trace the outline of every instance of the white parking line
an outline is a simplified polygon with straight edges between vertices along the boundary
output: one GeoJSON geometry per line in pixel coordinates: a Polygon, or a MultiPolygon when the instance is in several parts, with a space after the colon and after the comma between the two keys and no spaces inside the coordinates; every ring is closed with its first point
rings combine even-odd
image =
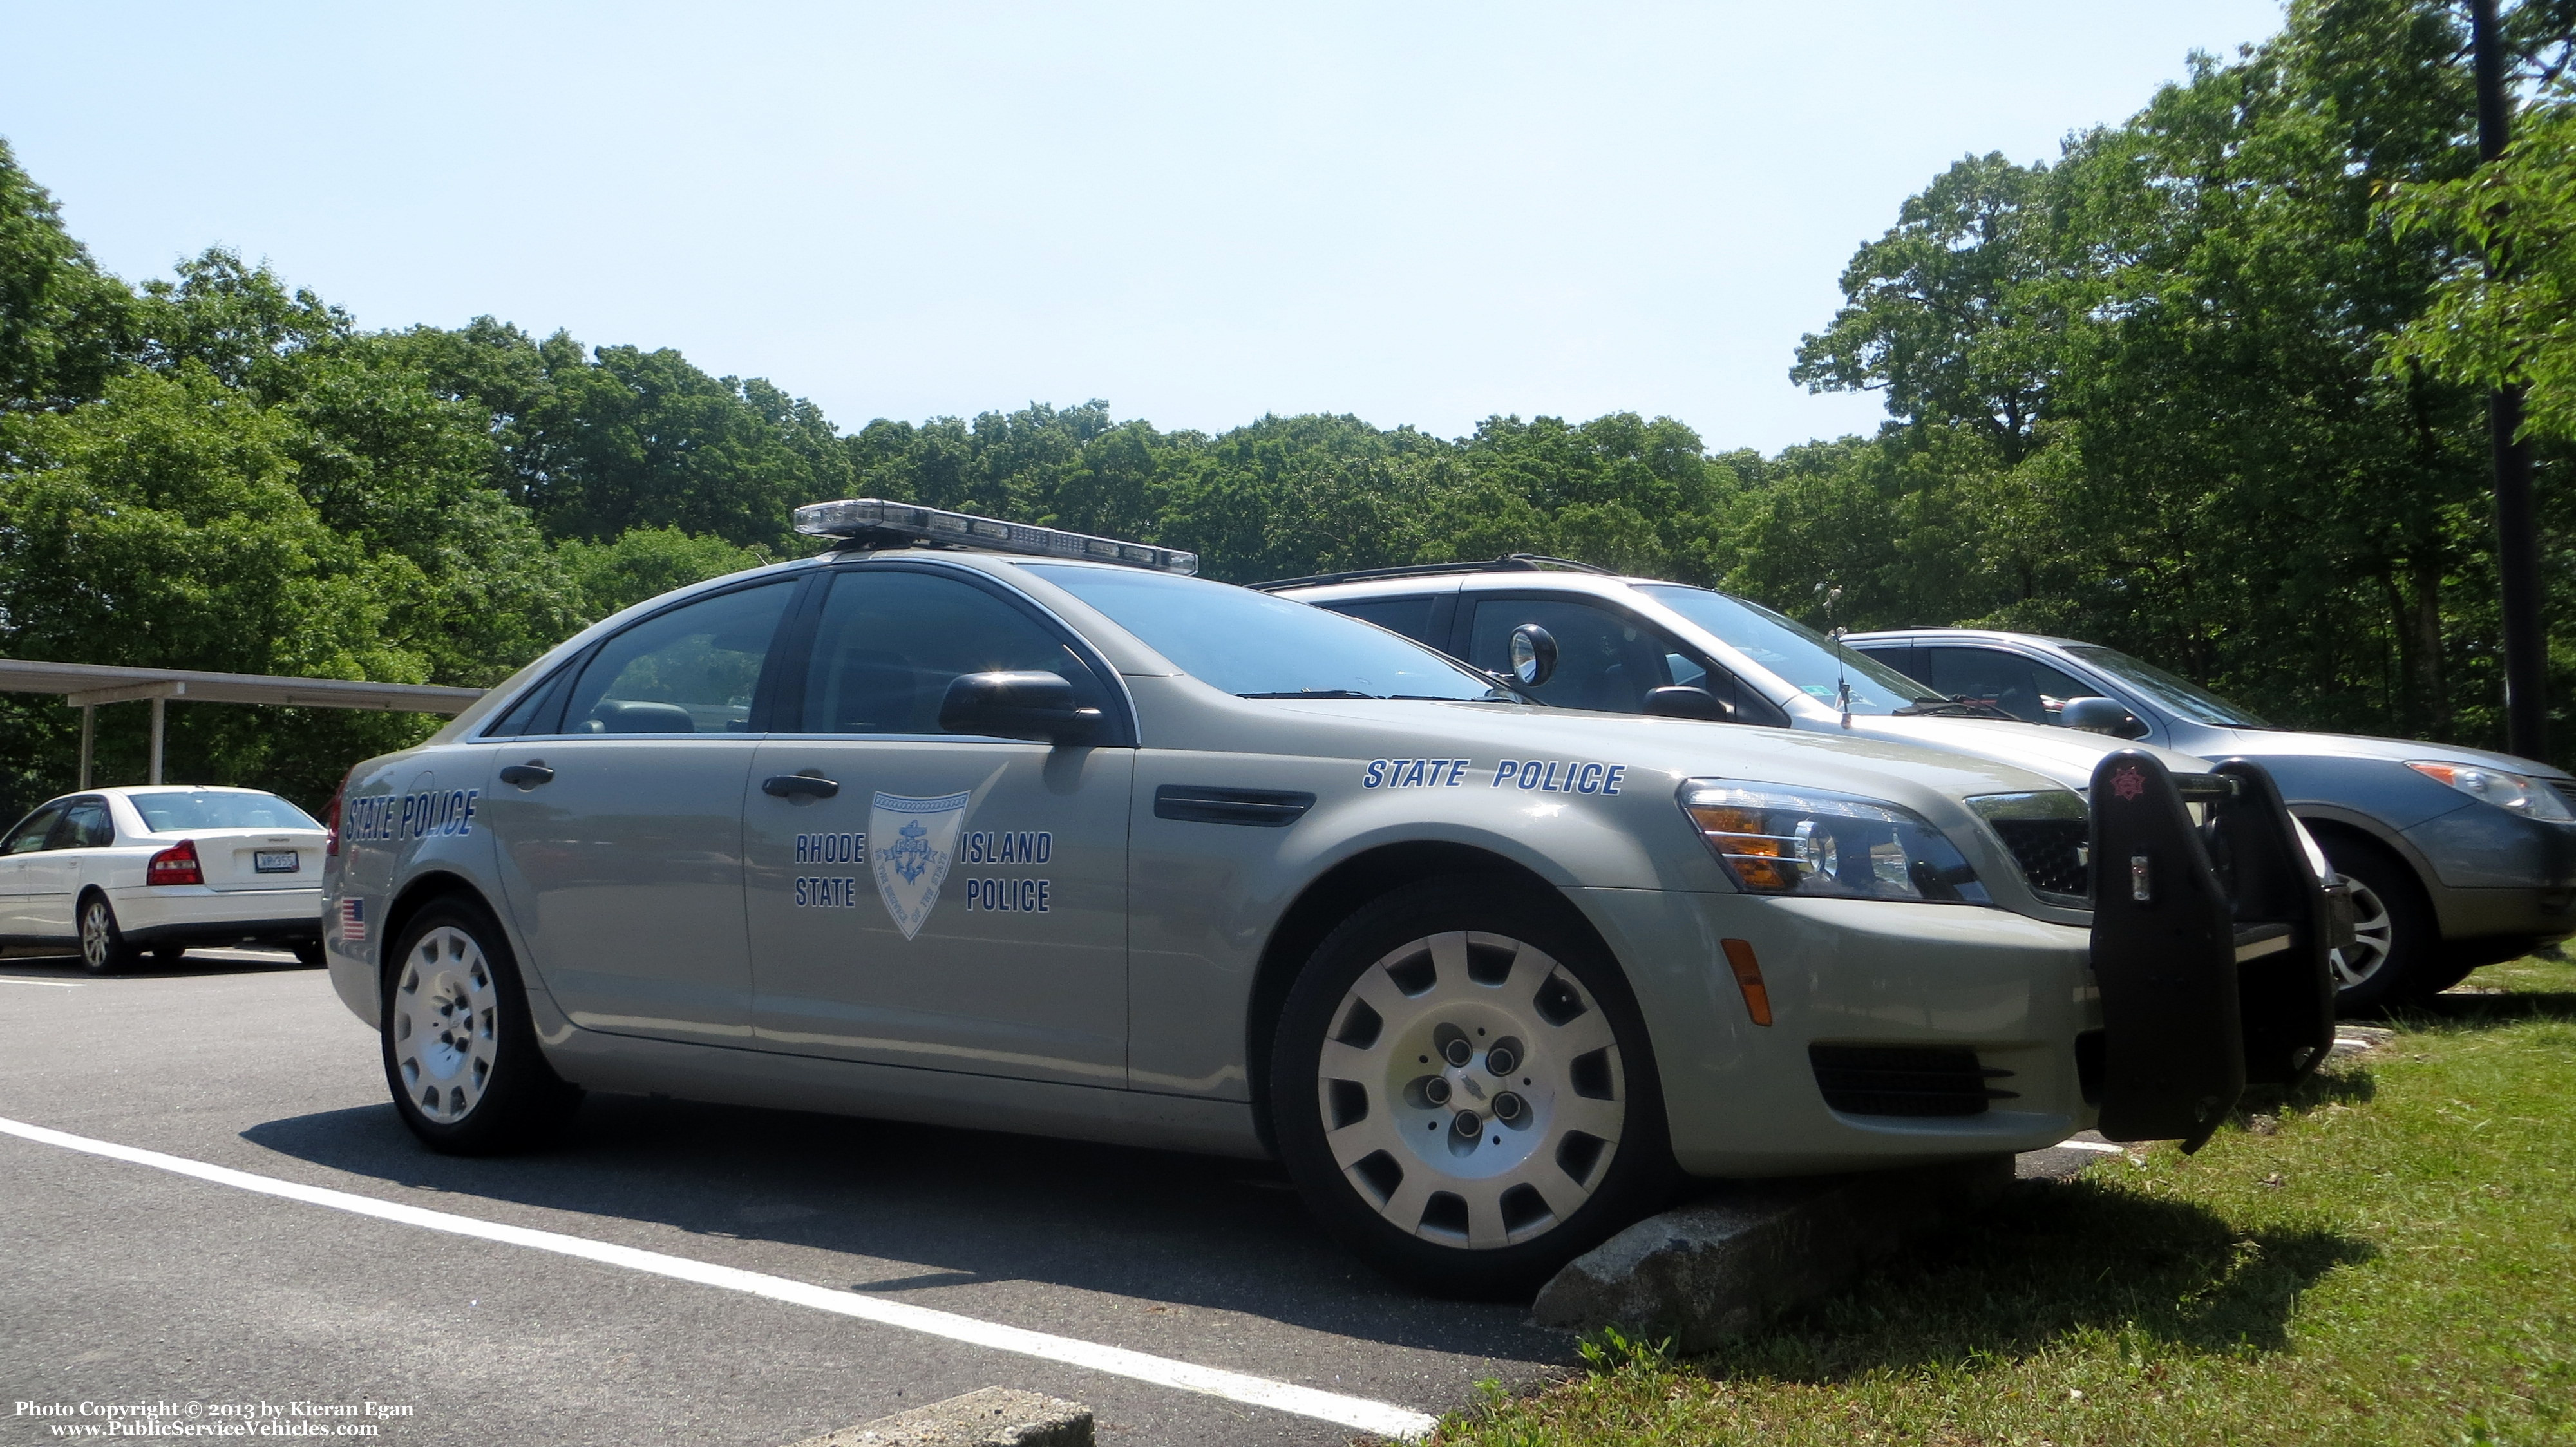
{"type": "Polygon", "coordinates": [[[153,1168],[208,1182],[430,1230],[529,1248],[795,1304],[862,1320],[1314,1418],[1392,1438],[1417,1439],[1436,1425],[1435,1417],[1395,1405],[1029,1330],[754,1272],[553,1232],[508,1225],[277,1179],[0,1118],[0,1134],[153,1168]]]}
{"type": "Polygon", "coordinates": [[[85,982],[74,982],[39,980],[20,977],[0,976],[0,983],[31,985],[59,988],[82,988],[85,982]]]}
{"type": "Polygon", "coordinates": [[[2070,1139],[2059,1143],[2056,1149],[2072,1149],[2097,1153],[2114,1154],[2125,1154],[2126,1147],[2114,1143],[2081,1141],[2070,1139]]]}

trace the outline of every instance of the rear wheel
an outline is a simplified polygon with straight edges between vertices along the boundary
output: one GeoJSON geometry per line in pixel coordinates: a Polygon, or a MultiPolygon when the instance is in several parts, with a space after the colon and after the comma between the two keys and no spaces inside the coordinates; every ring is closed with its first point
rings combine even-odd
{"type": "Polygon", "coordinates": [[[1388,1273],[1442,1295],[1524,1297],[1567,1261],[1659,1204],[1673,1173],[1659,1090],[1640,1015],[1623,978],[1586,930],[1549,902],[1513,898],[1514,884],[1453,877],[1409,886],[1364,908],[1323,942],[1289,993],[1271,1056],[1270,1101],[1283,1160],[1309,1204],[1344,1243],[1388,1273]]]}
{"type": "Polygon", "coordinates": [[[521,1148],[551,1133],[578,1104],[580,1092],[557,1077],[539,1051],[514,959],[495,920],[472,901],[456,898],[434,901],[407,922],[385,971],[381,1039],[387,1082],[406,1127],[433,1149],[452,1154],[491,1154],[521,1148]]]}
{"type": "Polygon", "coordinates": [[[125,941],[117,922],[113,908],[103,895],[91,894],[83,898],[79,912],[79,934],[82,959],[86,969],[93,974],[114,974],[133,968],[141,953],[125,941]]]}
{"type": "Polygon", "coordinates": [[[323,968],[326,963],[322,945],[317,942],[299,942],[289,947],[300,965],[307,968],[323,968]]]}
{"type": "Polygon", "coordinates": [[[2357,941],[2353,947],[2329,953],[2337,987],[2337,1012],[2347,1016],[2412,1002],[2457,982],[2443,977],[2443,955],[2431,907],[2412,871],[2380,848],[2339,834],[2319,841],[2335,871],[2351,884],[2357,941]]]}

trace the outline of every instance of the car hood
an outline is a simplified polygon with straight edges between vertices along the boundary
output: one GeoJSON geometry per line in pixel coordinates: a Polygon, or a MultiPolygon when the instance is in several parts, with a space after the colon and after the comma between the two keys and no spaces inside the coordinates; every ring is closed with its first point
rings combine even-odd
{"type": "Polygon", "coordinates": [[[2129,748],[2154,755],[2172,772],[2206,772],[2210,763],[2197,756],[2077,729],[1998,720],[1929,716],[1853,715],[1851,732],[2012,765],[2080,791],[2089,788],[2093,772],[2103,755],[2129,748]]]}
{"type": "Polygon", "coordinates": [[[2428,761],[2499,770],[2531,777],[2567,780],[2572,776],[2548,764],[2492,751],[2440,743],[2356,735],[2256,729],[2212,730],[2233,742],[2224,752],[2259,759],[2269,755],[2384,760],[2393,762],[2428,761]]]}
{"type": "MultiPolygon", "coordinates": [[[[1351,757],[1440,756],[1469,759],[1486,778],[1495,762],[1589,761],[1626,766],[1632,787],[1660,774],[1667,789],[1681,778],[1705,776],[1837,790],[1911,804],[1936,799],[1951,801],[1944,814],[1974,795],[2037,790],[2062,785],[2066,779],[2009,761],[2000,747],[1984,757],[1859,733],[1841,734],[1505,704],[1395,700],[1238,700],[1211,692],[1201,696],[1211,708],[1191,715],[1206,737],[1147,738],[1148,746],[1351,757]]],[[[1173,686],[1198,690],[1193,680],[1173,680],[1173,686]]]]}

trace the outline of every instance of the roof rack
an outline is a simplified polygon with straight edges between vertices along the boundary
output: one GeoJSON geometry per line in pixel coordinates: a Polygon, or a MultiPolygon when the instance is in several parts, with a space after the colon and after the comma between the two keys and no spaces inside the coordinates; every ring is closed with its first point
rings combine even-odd
{"type": "Polygon", "coordinates": [[[1198,556],[1191,552],[877,499],[847,499],[799,506],[794,515],[795,532],[835,539],[838,550],[907,547],[925,544],[1125,564],[1186,575],[1197,573],[1198,556]]]}
{"type": "Polygon", "coordinates": [[[1491,560],[1408,565],[1345,571],[1264,581],[1247,585],[1256,590],[1273,591],[1296,587],[1421,576],[1436,576],[1501,571],[1570,571],[1612,576],[1611,570],[1574,560],[1530,553],[1511,553],[1491,560]]]}

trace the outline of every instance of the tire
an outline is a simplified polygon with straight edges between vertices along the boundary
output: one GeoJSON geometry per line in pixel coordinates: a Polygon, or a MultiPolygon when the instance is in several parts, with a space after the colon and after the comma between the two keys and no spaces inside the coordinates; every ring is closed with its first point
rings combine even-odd
{"type": "Polygon", "coordinates": [[[2429,900],[2411,870],[2378,846],[2334,833],[2319,841],[2335,871],[2351,883],[2358,941],[2356,950],[2332,952],[2329,959],[2338,985],[2337,1014],[2348,1017],[2417,1002],[2457,981],[2444,966],[2444,955],[2429,900]]]}
{"type": "Polygon", "coordinates": [[[539,1050],[518,971],[504,935],[487,910],[467,898],[452,897],[433,901],[405,923],[382,976],[382,1057],[389,1089],[406,1128],[434,1151],[463,1155],[500,1154],[537,1143],[557,1131],[579,1103],[580,1091],[557,1077],[539,1050]]]}
{"type": "Polygon", "coordinates": [[[1674,1174],[1660,1088],[1641,1014],[1621,972],[1568,906],[1490,877],[1448,876],[1410,885],[1364,906],[1323,941],[1291,987],[1274,1036],[1268,1096],[1282,1161],[1311,1209],[1346,1246],[1387,1274],[1440,1296],[1524,1300],[1564,1263],[1665,1202],[1674,1174]]]}
{"type": "Polygon", "coordinates": [[[187,947],[178,945],[163,945],[154,947],[149,953],[156,966],[166,969],[175,968],[184,963],[187,947]]]}
{"type": "Polygon", "coordinates": [[[322,946],[317,942],[308,943],[300,942],[289,946],[299,964],[303,967],[310,969],[324,968],[327,963],[322,946]]]}
{"type": "Polygon", "coordinates": [[[134,968],[139,961],[141,952],[123,938],[112,906],[103,895],[93,893],[82,897],[78,920],[82,961],[88,972],[100,975],[118,974],[134,968]]]}

